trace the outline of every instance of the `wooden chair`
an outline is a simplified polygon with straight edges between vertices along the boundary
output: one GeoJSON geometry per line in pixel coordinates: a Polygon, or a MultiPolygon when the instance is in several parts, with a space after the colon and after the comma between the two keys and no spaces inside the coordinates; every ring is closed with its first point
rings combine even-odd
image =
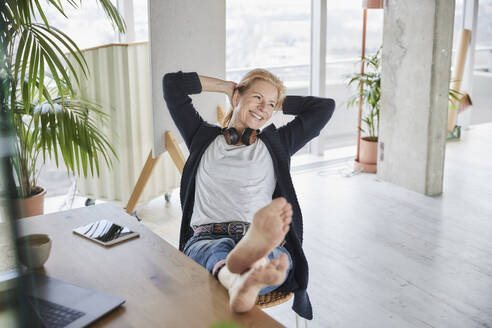
{"type": "Polygon", "coordinates": [[[293,296],[293,292],[288,292],[272,291],[272,292],[257,297],[256,304],[256,306],[262,309],[272,307],[286,302],[292,298],[293,296]]]}

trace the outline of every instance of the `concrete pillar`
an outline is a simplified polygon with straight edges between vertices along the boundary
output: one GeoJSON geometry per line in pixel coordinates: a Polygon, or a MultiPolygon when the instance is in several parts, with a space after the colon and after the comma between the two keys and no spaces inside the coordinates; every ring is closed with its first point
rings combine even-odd
{"type": "Polygon", "coordinates": [[[455,0],[385,0],[382,65],[382,89],[379,143],[378,177],[382,179],[427,195],[438,195],[442,193],[446,132],[447,113],[455,0]]]}

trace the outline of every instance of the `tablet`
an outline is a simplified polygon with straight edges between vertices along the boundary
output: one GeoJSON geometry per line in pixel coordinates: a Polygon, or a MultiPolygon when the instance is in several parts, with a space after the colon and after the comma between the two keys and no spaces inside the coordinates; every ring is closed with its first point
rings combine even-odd
{"type": "Polygon", "coordinates": [[[134,238],[139,236],[138,232],[131,231],[129,228],[119,225],[111,221],[107,220],[101,220],[79,227],[73,230],[74,233],[98,243],[107,246],[113,245],[128,239],[134,238]]]}

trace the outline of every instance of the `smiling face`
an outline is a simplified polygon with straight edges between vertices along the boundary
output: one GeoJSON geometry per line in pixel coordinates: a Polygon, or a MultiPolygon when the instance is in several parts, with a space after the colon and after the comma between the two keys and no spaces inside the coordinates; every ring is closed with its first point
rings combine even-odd
{"type": "Polygon", "coordinates": [[[274,85],[266,81],[258,79],[253,82],[248,89],[241,94],[240,95],[237,91],[233,99],[234,107],[239,107],[233,126],[239,131],[242,131],[244,128],[248,127],[252,129],[259,129],[270,119],[277,104],[278,98],[278,90],[274,85]]]}

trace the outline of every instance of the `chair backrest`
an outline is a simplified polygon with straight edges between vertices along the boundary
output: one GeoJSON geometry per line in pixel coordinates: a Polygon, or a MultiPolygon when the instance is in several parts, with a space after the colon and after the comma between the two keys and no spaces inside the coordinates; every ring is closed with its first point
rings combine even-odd
{"type": "Polygon", "coordinates": [[[217,108],[217,120],[221,127],[223,128],[225,127],[225,123],[224,121],[225,119],[229,114],[232,110],[231,108],[227,113],[227,115],[222,107],[223,106],[218,105],[217,108]]]}

